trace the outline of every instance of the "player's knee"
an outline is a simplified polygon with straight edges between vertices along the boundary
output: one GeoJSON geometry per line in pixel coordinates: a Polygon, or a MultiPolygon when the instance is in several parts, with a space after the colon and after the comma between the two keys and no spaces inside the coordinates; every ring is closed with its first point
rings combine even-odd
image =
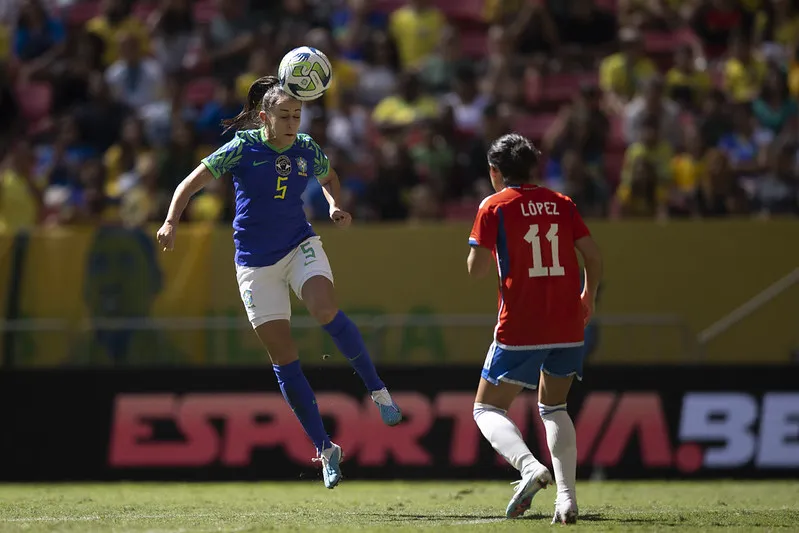
{"type": "Polygon", "coordinates": [[[495,406],[485,403],[475,402],[473,406],[473,418],[477,423],[480,417],[485,414],[490,412],[505,415],[506,411],[495,406]]]}
{"type": "Polygon", "coordinates": [[[329,323],[337,316],[339,309],[333,302],[320,302],[312,306],[309,306],[309,311],[311,315],[319,324],[324,325],[329,323]]]}

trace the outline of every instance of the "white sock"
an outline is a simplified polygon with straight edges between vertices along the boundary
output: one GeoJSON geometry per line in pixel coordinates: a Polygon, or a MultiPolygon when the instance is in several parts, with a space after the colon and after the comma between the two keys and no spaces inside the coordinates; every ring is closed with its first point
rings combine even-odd
{"type": "Polygon", "coordinates": [[[490,405],[481,403],[475,403],[473,413],[474,419],[485,438],[490,442],[494,449],[514,467],[522,473],[526,472],[539,464],[525,443],[518,428],[506,415],[505,411],[490,405]]]}
{"type": "Polygon", "coordinates": [[[576,493],[575,489],[576,477],[577,449],[575,428],[564,404],[553,406],[546,406],[539,403],[539,411],[545,427],[548,445],[551,456],[558,494],[557,498],[558,502],[570,501],[576,504],[576,493]]]}

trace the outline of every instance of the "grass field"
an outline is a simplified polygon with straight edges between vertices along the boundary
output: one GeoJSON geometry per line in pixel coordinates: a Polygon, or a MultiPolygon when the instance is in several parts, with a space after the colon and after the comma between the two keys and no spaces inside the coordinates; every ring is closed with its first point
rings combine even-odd
{"type": "MultiPolygon", "coordinates": [[[[320,482],[199,484],[131,484],[0,485],[0,531],[133,532],[285,531],[477,531],[551,531],[550,522],[554,492],[552,488],[539,494],[524,519],[503,520],[504,508],[511,493],[511,485],[500,482],[359,482],[346,480],[334,491],[325,490],[320,482]]],[[[588,482],[578,485],[581,515],[577,529],[603,531],[799,531],[799,482],[686,482],[588,482]]]]}

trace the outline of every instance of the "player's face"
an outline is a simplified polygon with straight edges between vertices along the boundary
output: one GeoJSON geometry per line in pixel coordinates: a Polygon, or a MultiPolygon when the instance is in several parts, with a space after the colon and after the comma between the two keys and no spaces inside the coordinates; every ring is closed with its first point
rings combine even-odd
{"type": "Polygon", "coordinates": [[[504,182],[501,174],[496,167],[489,166],[489,172],[492,186],[495,192],[499,192],[505,188],[504,182]]]}
{"type": "Polygon", "coordinates": [[[292,98],[277,104],[269,113],[262,113],[262,119],[264,119],[273,136],[273,143],[280,148],[287,146],[293,143],[299,130],[302,108],[302,103],[292,98]]]}

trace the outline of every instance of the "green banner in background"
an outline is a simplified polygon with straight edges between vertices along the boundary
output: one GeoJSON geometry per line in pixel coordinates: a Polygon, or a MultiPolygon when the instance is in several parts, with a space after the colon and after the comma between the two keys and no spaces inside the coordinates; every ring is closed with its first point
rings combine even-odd
{"type": "MultiPolygon", "coordinates": [[[[132,364],[251,364],[266,361],[266,355],[247,323],[235,280],[231,231],[228,227],[180,226],[174,253],[159,252],[153,240],[155,229],[135,230],[114,227],[41,229],[25,237],[0,233],[0,300],[14,330],[6,327],[0,347],[5,361],[24,366],[132,364]],[[132,318],[157,319],[171,324],[172,329],[132,328],[113,321],[132,318]],[[184,323],[186,318],[216,319],[216,327],[204,328],[184,323]]],[[[600,326],[600,345],[593,357],[597,362],[682,362],[695,357],[711,362],[787,362],[799,344],[799,287],[787,285],[756,306],[749,315],[708,335],[705,345],[697,345],[697,335],[726,316],[799,266],[799,250],[791,244],[799,233],[799,220],[671,222],[664,226],[652,222],[594,223],[590,225],[606,256],[606,276],[598,310],[608,321],[600,326]]],[[[494,278],[475,283],[466,276],[468,224],[443,224],[427,226],[363,226],[344,231],[329,227],[318,228],[333,267],[340,306],[352,316],[397,318],[398,322],[377,329],[362,321],[364,336],[380,361],[415,364],[453,362],[480,364],[492,336],[491,318],[496,312],[496,283],[494,278]],[[485,325],[429,325],[426,317],[485,315],[485,325]]],[[[325,333],[318,327],[294,329],[303,360],[311,362],[331,353],[330,362],[344,362],[325,333]]],[[[294,317],[309,322],[301,302],[293,301],[294,317]]]]}

